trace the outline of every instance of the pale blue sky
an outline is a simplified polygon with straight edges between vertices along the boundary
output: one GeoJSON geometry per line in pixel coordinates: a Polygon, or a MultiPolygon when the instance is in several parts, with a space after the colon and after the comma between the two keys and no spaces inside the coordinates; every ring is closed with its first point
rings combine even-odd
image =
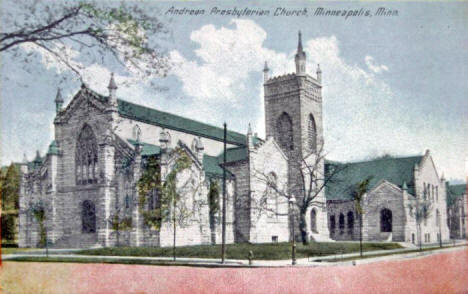
{"type": "MultiPolygon", "coordinates": [[[[170,88],[168,92],[154,92],[143,84],[118,88],[118,96],[124,99],[221,126],[224,120],[233,130],[246,132],[249,121],[261,136],[264,132],[262,94],[262,64],[267,59],[274,74],[293,72],[293,56],[297,43],[297,30],[302,30],[304,46],[308,56],[308,71],[315,76],[315,63],[320,63],[323,71],[325,127],[326,147],[330,158],[340,160],[359,160],[387,153],[394,155],[408,155],[421,154],[429,147],[440,172],[444,172],[448,179],[465,179],[465,160],[468,156],[468,86],[467,82],[468,38],[463,12],[468,10],[468,3],[424,3],[420,2],[404,3],[321,3],[296,1],[271,4],[267,2],[254,5],[225,2],[175,2],[141,3],[149,9],[154,7],[163,13],[170,7],[204,8],[208,12],[203,16],[162,16],[172,29],[172,36],[165,46],[177,65],[167,79],[154,80],[170,88]],[[208,11],[214,6],[225,9],[250,7],[274,10],[278,7],[307,8],[310,17],[246,17],[210,16],[208,11]],[[313,11],[318,7],[333,9],[370,9],[373,13],[379,6],[399,10],[398,17],[313,17],[313,11]]],[[[43,62],[39,57],[31,58],[32,74],[26,72],[20,62],[7,54],[2,56],[1,81],[1,164],[21,160],[24,152],[31,160],[37,148],[44,153],[53,136],[54,99],[57,87],[62,87],[67,104],[80,85],[76,82],[59,82],[55,76],[57,68],[43,62]]],[[[91,87],[105,94],[109,72],[115,70],[111,65],[94,65],[94,75],[88,73],[91,87]]],[[[117,82],[126,78],[126,73],[116,71],[117,82]]],[[[4,11],[12,8],[3,2],[4,11]]]]}

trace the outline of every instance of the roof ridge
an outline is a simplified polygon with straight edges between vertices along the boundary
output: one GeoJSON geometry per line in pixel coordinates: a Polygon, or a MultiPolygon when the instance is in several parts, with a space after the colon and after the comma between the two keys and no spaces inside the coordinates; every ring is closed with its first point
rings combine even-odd
{"type": "Polygon", "coordinates": [[[358,161],[342,162],[334,161],[334,163],[347,164],[354,164],[365,163],[381,161],[396,160],[410,159],[414,159],[418,158],[421,159],[425,156],[423,155],[417,155],[413,156],[395,157],[383,157],[367,160],[362,161],[358,161]]]}
{"type": "MultiPolygon", "coordinates": [[[[160,114],[171,116],[178,119],[183,120],[187,122],[194,122],[208,128],[216,129],[218,131],[223,131],[223,128],[204,122],[199,121],[191,118],[185,117],[180,115],[165,111],[138,104],[123,99],[117,98],[118,102],[125,103],[132,106],[136,107],[140,107],[142,109],[149,111],[156,112],[160,114]]],[[[228,142],[243,146],[244,145],[245,135],[239,132],[227,129],[228,136],[228,142]],[[240,137],[242,138],[235,138],[240,137]]],[[[204,129],[199,130],[192,130],[193,132],[200,133],[206,137],[210,135],[203,134],[204,129]]],[[[160,123],[160,125],[163,125],[168,128],[172,128],[176,129],[177,127],[160,123]]],[[[124,112],[123,115],[127,115],[124,112]]]]}

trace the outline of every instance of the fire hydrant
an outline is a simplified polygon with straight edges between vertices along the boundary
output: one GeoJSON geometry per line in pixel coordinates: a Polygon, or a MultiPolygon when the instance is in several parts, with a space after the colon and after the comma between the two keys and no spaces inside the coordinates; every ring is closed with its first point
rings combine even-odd
{"type": "Polygon", "coordinates": [[[248,256],[249,261],[249,265],[252,265],[253,264],[253,260],[254,256],[253,252],[250,250],[248,256]]]}

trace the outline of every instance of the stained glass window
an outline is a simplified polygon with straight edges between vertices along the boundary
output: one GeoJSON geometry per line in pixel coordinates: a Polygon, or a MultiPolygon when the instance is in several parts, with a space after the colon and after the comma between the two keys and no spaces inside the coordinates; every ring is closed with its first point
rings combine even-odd
{"type": "Polygon", "coordinates": [[[76,181],[77,185],[83,185],[88,184],[97,183],[98,175],[98,153],[96,139],[92,130],[89,125],[85,125],[79,135],[76,147],[75,163],[76,173],[76,181]]]}

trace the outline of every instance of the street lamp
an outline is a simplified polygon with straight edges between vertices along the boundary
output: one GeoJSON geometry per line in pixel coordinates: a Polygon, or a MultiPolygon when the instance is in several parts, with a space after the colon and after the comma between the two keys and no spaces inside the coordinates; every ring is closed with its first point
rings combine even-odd
{"type": "Polygon", "coordinates": [[[296,251],[295,232],[295,212],[294,205],[296,202],[294,195],[291,195],[291,196],[289,199],[290,208],[292,212],[292,265],[295,265],[296,263],[296,251]]]}

